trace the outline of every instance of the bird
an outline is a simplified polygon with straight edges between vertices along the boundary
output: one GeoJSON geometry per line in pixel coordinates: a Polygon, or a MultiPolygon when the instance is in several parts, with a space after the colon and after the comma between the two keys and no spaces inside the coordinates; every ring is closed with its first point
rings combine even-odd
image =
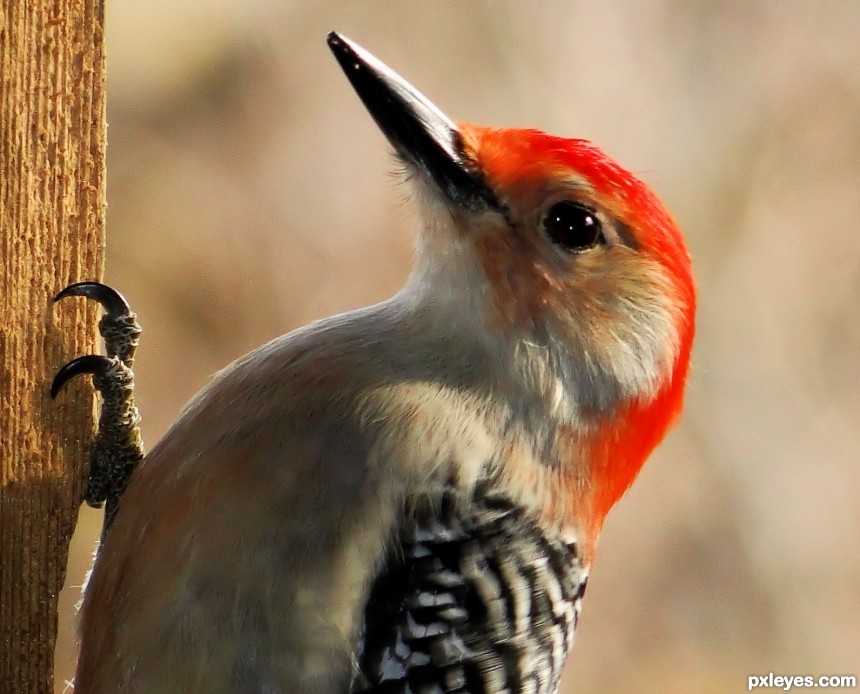
{"type": "Polygon", "coordinates": [[[696,292],[689,252],[677,223],[650,187],[587,140],[554,136],[535,129],[499,128],[453,121],[407,81],[355,42],[333,31],[327,43],[358,96],[394,150],[416,210],[418,240],[413,270],[401,291],[381,303],[317,321],[261,346],[216,374],[147,455],[138,437],[127,347],[140,333],[128,304],[116,291],[98,283],[75,284],[57,297],[84,296],[104,303],[107,356],[87,355],[59,370],[52,392],[77,375],[90,373],[105,398],[87,500],[110,510],[80,608],[80,654],[75,680],[76,692],[299,692],[307,694],[441,692],[549,694],[558,690],[604,519],[681,413],[695,329],[696,292]]]}

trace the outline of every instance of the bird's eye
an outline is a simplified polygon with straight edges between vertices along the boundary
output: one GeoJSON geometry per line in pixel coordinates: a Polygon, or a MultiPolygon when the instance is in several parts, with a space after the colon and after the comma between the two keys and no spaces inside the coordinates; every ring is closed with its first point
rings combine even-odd
{"type": "Polygon", "coordinates": [[[585,250],[605,241],[601,226],[601,222],[593,210],[579,203],[568,201],[562,201],[552,206],[543,219],[543,229],[552,242],[566,251],[573,252],[585,250]]]}

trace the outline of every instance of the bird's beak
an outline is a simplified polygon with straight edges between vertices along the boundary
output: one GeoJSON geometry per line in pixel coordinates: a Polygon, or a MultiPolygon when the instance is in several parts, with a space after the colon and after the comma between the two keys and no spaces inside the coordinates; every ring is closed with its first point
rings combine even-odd
{"type": "Polygon", "coordinates": [[[423,95],[399,75],[358,45],[335,32],[328,34],[328,44],[353,87],[380,128],[400,157],[427,175],[447,197],[454,204],[461,208],[475,211],[489,207],[499,209],[499,203],[465,148],[462,136],[456,125],[423,95]]]}

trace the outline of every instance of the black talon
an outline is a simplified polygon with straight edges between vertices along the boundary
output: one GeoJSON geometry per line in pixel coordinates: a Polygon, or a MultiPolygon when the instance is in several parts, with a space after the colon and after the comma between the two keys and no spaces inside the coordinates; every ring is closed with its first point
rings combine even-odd
{"type": "Polygon", "coordinates": [[[98,301],[105,309],[109,317],[115,319],[132,313],[127,301],[120,293],[113,288],[98,282],[86,281],[72,284],[66,287],[55,296],[52,301],[56,302],[69,296],[82,296],[98,301]]]}
{"type": "Polygon", "coordinates": [[[117,357],[130,368],[133,364],[134,356],[142,330],[136,319],[136,315],[131,309],[125,298],[113,288],[98,282],[86,281],[71,284],[56,295],[54,302],[70,296],[82,296],[99,302],[106,312],[99,322],[99,330],[104,340],[108,357],[117,357]]]}
{"type": "Polygon", "coordinates": [[[113,363],[113,360],[107,357],[99,355],[85,355],[72,360],[61,367],[57,372],[52,383],[50,393],[52,399],[54,399],[68,381],[81,374],[104,374],[113,363]]]}

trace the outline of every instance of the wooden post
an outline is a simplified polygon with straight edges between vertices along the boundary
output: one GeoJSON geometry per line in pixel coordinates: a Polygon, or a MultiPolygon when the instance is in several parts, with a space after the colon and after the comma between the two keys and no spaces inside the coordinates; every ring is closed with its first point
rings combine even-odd
{"type": "Polygon", "coordinates": [[[0,0],[0,304],[0,692],[53,692],[53,655],[57,630],[57,599],[64,580],[69,543],[82,497],[84,467],[93,429],[94,404],[91,386],[82,379],[54,403],[47,394],[53,373],[63,361],[95,350],[95,307],[71,298],[54,307],[49,299],[70,281],[101,278],[103,266],[105,195],[105,135],[104,0],[0,0]]]}

